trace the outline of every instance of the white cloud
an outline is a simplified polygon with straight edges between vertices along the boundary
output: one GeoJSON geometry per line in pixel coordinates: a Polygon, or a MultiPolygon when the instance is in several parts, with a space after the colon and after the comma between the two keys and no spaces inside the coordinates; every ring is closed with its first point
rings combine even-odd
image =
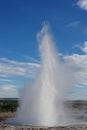
{"type": "Polygon", "coordinates": [[[17,86],[10,84],[6,85],[1,85],[0,88],[0,97],[3,98],[7,98],[8,97],[9,98],[18,97],[17,86]]]}
{"type": "Polygon", "coordinates": [[[72,48],[82,49],[81,48],[81,43],[77,44],[75,44],[72,48]]]}
{"type": "Polygon", "coordinates": [[[70,67],[72,67],[72,68],[74,71],[76,82],[76,86],[82,86],[80,87],[85,86],[87,87],[87,55],[86,54],[82,55],[78,54],[73,54],[71,55],[64,56],[64,58],[70,67]]]}
{"type": "Polygon", "coordinates": [[[2,85],[4,86],[0,86],[1,90],[9,91],[13,91],[16,90],[17,87],[14,85],[2,85]]]}
{"type": "Polygon", "coordinates": [[[77,5],[82,9],[87,11],[87,0],[78,0],[77,5]]]}
{"type": "Polygon", "coordinates": [[[39,67],[40,65],[36,63],[23,62],[19,62],[12,60],[7,59],[9,58],[0,58],[0,61],[4,61],[3,62],[15,65],[26,66],[32,66],[39,67]]]}
{"type": "Polygon", "coordinates": [[[25,59],[30,60],[33,62],[38,63],[39,63],[41,62],[29,56],[24,56],[25,59]]]}
{"type": "Polygon", "coordinates": [[[12,82],[12,80],[4,78],[0,78],[0,81],[8,82],[12,82]]]}
{"type": "MultiPolygon", "coordinates": [[[[14,82],[17,82],[18,80],[18,79],[22,78],[26,79],[24,78],[35,78],[36,74],[37,71],[40,66],[40,64],[39,63],[25,62],[20,62],[13,60],[11,60],[7,58],[0,58],[0,83],[6,84],[5,83],[7,84],[5,85],[0,85],[0,97],[18,97],[18,93],[16,88],[18,87],[14,86],[14,82]],[[12,83],[10,84],[6,85],[8,84],[6,83],[12,83]]],[[[22,82],[21,80],[20,82],[22,82]]]]}
{"type": "Polygon", "coordinates": [[[40,66],[38,63],[34,63],[24,62],[19,62],[12,60],[11,60],[7,58],[0,58],[0,77],[16,76],[28,76],[29,77],[34,76],[34,74],[36,71],[40,66]]]}
{"type": "Polygon", "coordinates": [[[77,27],[78,26],[80,22],[78,21],[74,21],[74,22],[69,23],[68,22],[67,27],[77,27]]]}
{"type": "Polygon", "coordinates": [[[82,47],[81,48],[82,51],[87,54],[87,41],[84,41],[84,43],[82,47]]]}
{"type": "Polygon", "coordinates": [[[0,64],[0,75],[4,74],[5,75],[13,75],[24,76],[26,72],[27,71],[23,68],[18,66],[10,66],[10,63],[9,65],[2,63],[4,64],[0,64]]]}
{"type": "Polygon", "coordinates": [[[60,57],[64,56],[63,55],[63,53],[58,53],[57,55],[60,57]]]}

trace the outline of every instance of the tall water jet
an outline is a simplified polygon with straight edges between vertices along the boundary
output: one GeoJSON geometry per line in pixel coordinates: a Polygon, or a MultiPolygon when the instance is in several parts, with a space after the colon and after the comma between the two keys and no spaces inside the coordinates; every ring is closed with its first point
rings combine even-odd
{"type": "Polygon", "coordinates": [[[71,84],[71,79],[72,79],[68,68],[65,64],[60,62],[59,58],[54,45],[54,42],[51,35],[49,31],[48,25],[44,25],[40,33],[37,34],[38,40],[40,45],[39,46],[41,57],[41,62],[39,70],[37,77],[35,81],[32,85],[29,84],[25,86],[23,90],[19,107],[17,113],[17,123],[29,125],[38,126],[50,126],[65,125],[68,119],[67,112],[65,108],[64,107],[64,103],[66,99],[66,94],[67,86],[68,88],[71,84]]]}

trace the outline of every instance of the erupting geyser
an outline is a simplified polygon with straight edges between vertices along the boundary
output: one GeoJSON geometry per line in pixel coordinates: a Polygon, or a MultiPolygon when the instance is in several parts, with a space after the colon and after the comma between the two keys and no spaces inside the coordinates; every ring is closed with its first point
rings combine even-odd
{"type": "Polygon", "coordinates": [[[17,113],[16,121],[21,124],[37,126],[53,126],[64,125],[67,123],[68,119],[68,115],[66,110],[64,107],[64,103],[66,99],[66,90],[71,84],[71,79],[70,72],[67,66],[59,61],[58,53],[56,51],[52,37],[50,33],[49,32],[48,25],[44,25],[40,33],[38,33],[37,38],[38,36],[38,40],[40,43],[40,47],[39,45],[41,57],[41,63],[39,73],[35,81],[32,85],[27,84],[23,90],[21,99],[19,107],[17,113]]]}

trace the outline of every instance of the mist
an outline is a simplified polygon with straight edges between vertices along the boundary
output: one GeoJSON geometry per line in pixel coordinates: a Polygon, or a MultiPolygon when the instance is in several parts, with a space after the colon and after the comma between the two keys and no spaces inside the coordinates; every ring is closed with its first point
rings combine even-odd
{"type": "Polygon", "coordinates": [[[72,72],[69,67],[65,63],[60,61],[60,57],[58,55],[58,50],[56,50],[55,44],[53,38],[53,37],[49,30],[50,30],[48,25],[46,24],[44,24],[41,30],[37,35],[37,39],[39,44],[39,50],[41,58],[41,60],[40,67],[35,80],[33,83],[25,85],[21,93],[21,96],[18,109],[17,112],[16,120],[18,124],[30,125],[35,126],[51,126],[66,125],[70,120],[70,114],[64,104],[67,99],[68,95],[68,91],[66,90],[72,86],[73,82],[72,83],[73,79],[72,72]]]}

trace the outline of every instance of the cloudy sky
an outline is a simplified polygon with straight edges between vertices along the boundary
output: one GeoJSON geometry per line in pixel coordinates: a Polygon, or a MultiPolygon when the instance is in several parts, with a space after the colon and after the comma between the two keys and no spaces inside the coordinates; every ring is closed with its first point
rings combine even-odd
{"type": "Polygon", "coordinates": [[[87,100],[87,0],[2,0],[4,1],[0,1],[0,97],[19,97],[18,91],[25,85],[27,81],[33,82],[33,81],[40,66],[40,57],[38,49],[38,43],[36,38],[37,34],[41,29],[42,25],[44,21],[48,21],[50,25],[53,36],[55,41],[56,47],[61,58],[71,66],[75,71],[75,75],[76,83],[72,90],[71,89],[70,99],[83,99],[87,100]]]}

